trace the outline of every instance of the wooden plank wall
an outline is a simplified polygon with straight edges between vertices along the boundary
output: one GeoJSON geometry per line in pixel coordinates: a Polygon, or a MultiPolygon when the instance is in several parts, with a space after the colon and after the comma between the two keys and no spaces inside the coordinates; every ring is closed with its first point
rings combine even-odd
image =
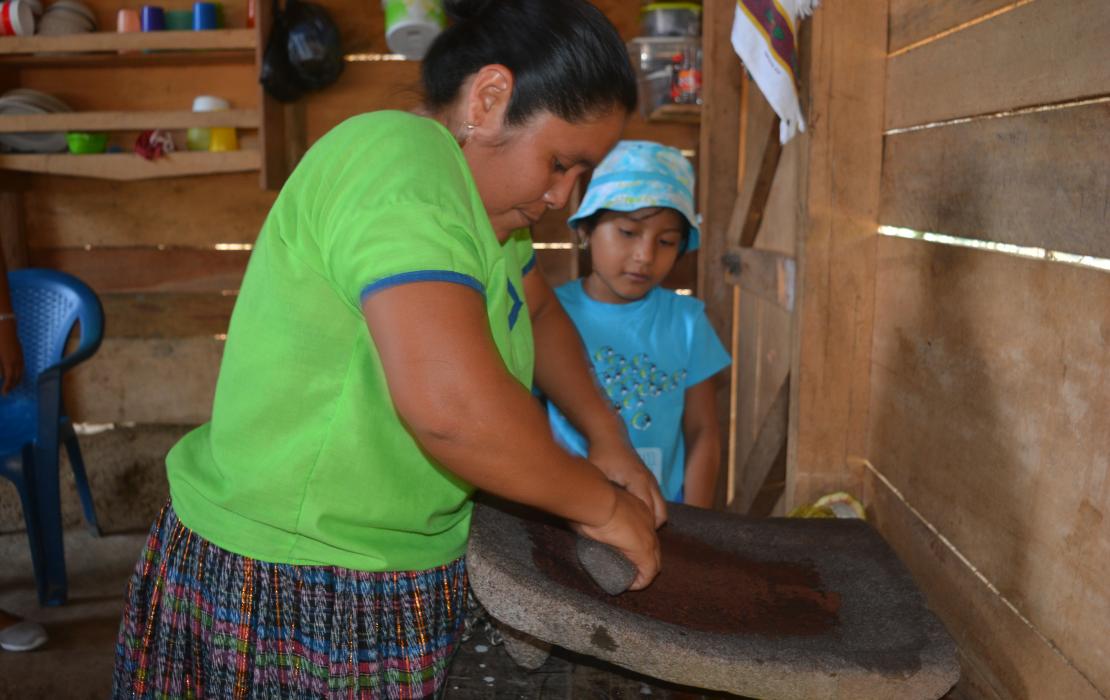
{"type": "Polygon", "coordinates": [[[883,96],[888,24],[887,0],[862,0],[852,3],[824,3],[809,22],[810,39],[802,59],[809,66],[806,93],[809,135],[798,187],[803,204],[802,234],[798,241],[799,280],[796,342],[792,347],[786,501],[787,509],[827,492],[844,488],[849,480],[847,458],[863,454],[866,439],[880,171],[882,162],[883,96]]]}
{"type": "MultiPolygon", "coordinates": [[[[991,698],[1110,698],[1110,527],[1110,272],[922,241],[881,237],[877,244],[865,477],[873,520],[911,569],[962,648],[962,696],[991,698]]],[[[1110,56],[1110,6],[1102,0],[942,3],[925,0],[892,0],[879,223],[886,225],[1110,258],[1107,228],[1110,210],[1110,56]]]]}
{"type": "MultiPolygon", "coordinates": [[[[125,183],[34,175],[22,178],[15,204],[3,210],[24,219],[28,263],[65,269],[87,280],[102,297],[107,311],[106,339],[96,358],[72,373],[67,390],[71,412],[79,422],[198,423],[207,419],[225,331],[250,247],[276,194],[259,190],[256,172],[125,183]]],[[[57,94],[77,109],[188,109],[195,94],[217,94],[230,99],[234,107],[258,107],[254,65],[169,65],[132,65],[110,70],[40,64],[22,70],[0,67],[0,80],[57,94]]],[[[348,63],[338,83],[307,98],[297,108],[308,145],[348,116],[377,109],[409,109],[419,103],[419,66],[418,62],[370,60],[348,63]]],[[[349,53],[387,54],[380,3],[361,0],[323,0],[341,30],[344,48],[349,53]]],[[[658,140],[697,153],[699,128],[689,124],[648,124],[637,117],[630,122],[626,137],[658,140]]],[[[539,250],[540,269],[557,285],[577,273],[577,251],[566,247],[539,250]]],[[[638,5],[620,0],[597,1],[626,39],[638,35],[638,5]]],[[[538,243],[571,244],[565,212],[552,212],[536,230],[538,243]]],[[[142,0],[91,0],[102,27],[112,27],[118,7],[143,5],[142,0]]],[[[667,284],[693,288],[697,262],[693,254],[667,284]]],[[[243,27],[247,0],[224,2],[230,24],[243,27]]],[[[240,131],[241,140],[249,141],[254,134],[240,131]]]]}

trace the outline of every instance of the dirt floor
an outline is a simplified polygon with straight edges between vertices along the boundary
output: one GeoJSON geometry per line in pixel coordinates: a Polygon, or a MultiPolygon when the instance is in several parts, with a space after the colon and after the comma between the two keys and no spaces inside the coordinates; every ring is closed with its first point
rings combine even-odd
{"type": "MultiPolygon", "coordinates": [[[[62,607],[40,608],[36,600],[26,537],[21,533],[0,535],[0,608],[44,624],[51,640],[43,649],[26,653],[0,652],[0,700],[35,700],[41,698],[76,700],[109,697],[116,634],[127,579],[145,540],[145,534],[107,535],[96,539],[79,528],[66,532],[66,554],[71,601],[62,607]]],[[[517,668],[487,631],[479,626],[464,644],[452,665],[447,692],[447,700],[495,700],[515,698],[562,699],[653,698],[663,700],[703,697],[700,691],[663,686],[652,680],[565,653],[558,653],[536,672],[528,673],[517,668]]]]}

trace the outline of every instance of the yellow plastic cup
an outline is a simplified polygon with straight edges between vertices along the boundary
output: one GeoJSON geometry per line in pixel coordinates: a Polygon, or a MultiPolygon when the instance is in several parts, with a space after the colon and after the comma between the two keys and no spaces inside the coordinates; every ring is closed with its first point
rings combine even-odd
{"type": "Polygon", "coordinates": [[[211,152],[219,152],[234,151],[238,150],[237,132],[235,128],[229,127],[213,127],[209,129],[209,139],[208,150],[211,152]]]}

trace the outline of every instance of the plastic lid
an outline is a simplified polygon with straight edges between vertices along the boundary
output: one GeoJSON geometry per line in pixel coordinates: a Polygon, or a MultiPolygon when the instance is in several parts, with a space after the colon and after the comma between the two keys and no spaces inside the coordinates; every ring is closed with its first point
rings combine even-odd
{"type": "Polygon", "coordinates": [[[196,96],[193,102],[192,112],[202,112],[226,110],[230,108],[230,103],[225,99],[216,96],[206,95],[196,96]]]}
{"type": "Polygon", "coordinates": [[[674,2],[662,2],[660,3],[653,3],[646,5],[641,8],[641,14],[659,10],[686,10],[700,15],[702,11],[702,6],[694,3],[674,2]]]}

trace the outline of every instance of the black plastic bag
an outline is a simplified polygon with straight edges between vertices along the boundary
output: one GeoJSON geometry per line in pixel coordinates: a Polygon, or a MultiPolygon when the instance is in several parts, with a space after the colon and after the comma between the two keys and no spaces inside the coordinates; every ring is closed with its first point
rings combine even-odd
{"type": "Polygon", "coordinates": [[[300,0],[288,0],[286,8],[286,19],[288,26],[288,59],[306,90],[319,90],[333,83],[342,72],[344,65],[339,30],[325,9],[318,5],[300,0]]]}
{"type": "Polygon", "coordinates": [[[260,82],[271,96],[282,102],[293,102],[309,91],[322,89],[335,81],[343,70],[344,62],[338,29],[326,11],[316,4],[299,0],[288,0],[283,11],[276,0],[273,1],[273,24],[264,54],[260,74],[260,82]]]}

